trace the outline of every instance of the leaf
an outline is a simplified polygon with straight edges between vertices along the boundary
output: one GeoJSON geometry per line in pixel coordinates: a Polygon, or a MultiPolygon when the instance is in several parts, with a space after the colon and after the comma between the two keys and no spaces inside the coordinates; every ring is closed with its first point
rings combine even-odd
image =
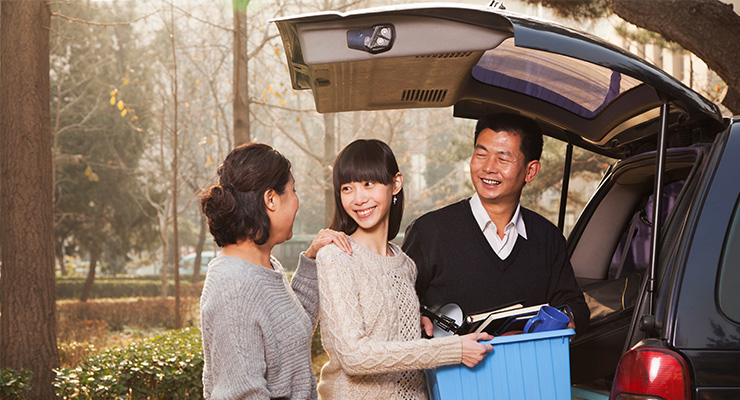
{"type": "Polygon", "coordinates": [[[124,106],[124,102],[121,100],[119,100],[117,104],[117,106],[119,110],[123,110],[124,106]]]}
{"type": "Polygon", "coordinates": [[[121,117],[125,117],[127,113],[128,109],[123,109],[121,112],[121,117]]]}
{"type": "Polygon", "coordinates": [[[110,99],[110,103],[111,105],[115,105],[116,101],[116,99],[114,95],[112,95],[112,97],[110,99]]]}
{"type": "Polygon", "coordinates": [[[92,170],[90,166],[87,166],[85,170],[85,174],[90,182],[95,182],[99,181],[99,176],[94,172],[92,170]]]}

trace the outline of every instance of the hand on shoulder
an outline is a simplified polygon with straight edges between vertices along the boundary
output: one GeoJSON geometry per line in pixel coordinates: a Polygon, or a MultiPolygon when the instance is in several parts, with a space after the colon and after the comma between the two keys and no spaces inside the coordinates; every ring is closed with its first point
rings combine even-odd
{"type": "Polygon", "coordinates": [[[352,251],[351,243],[348,235],[343,232],[327,229],[322,229],[314,239],[309,247],[305,252],[305,256],[310,259],[315,259],[319,250],[328,244],[333,243],[341,250],[351,255],[352,251]]]}

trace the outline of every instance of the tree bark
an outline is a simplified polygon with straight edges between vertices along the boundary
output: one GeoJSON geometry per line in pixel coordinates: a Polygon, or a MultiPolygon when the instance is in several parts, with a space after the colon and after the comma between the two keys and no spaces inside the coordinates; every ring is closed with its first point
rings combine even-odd
{"type": "Polygon", "coordinates": [[[98,250],[95,248],[90,251],[89,268],[80,298],[79,300],[85,303],[90,296],[94,282],[95,278],[97,261],[99,257],[98,250]]]}
{"type": "Polygon", "coordinates": [[[200,273],[202,258],[202,253],[204,249],[204,245],[206,237],[206,225],[207,221],[204,215],[201,212],[200,221],[200,226],[198,240],[196,244],[196,250],[195,248],[196,255],[193,266],[193,274],[191,278],[192,282],[195,283],[199,282],[200,278],[200,273]]]}
{"type": "Polygon", "coordinates": [[[250,142],[250,103],[248,87],[248,64],[247,45],[248,41],[247,26],[247,15],[246,13],[248,0],[233,0],[234,16],[234,38],[233,42],[234,68],[233,73],[234,97],[233,101],[234,147],[250,142]]]}
{"type": "MultiPolygon", "coordinates": [[[[740,87],[740,65],[737,61],[740,56],[740,20],[740,15],[734,12],[733,6],[714,0],[657,0],[645,1],[623,0],[609,0],[612,11],[626,21],[648,30],[656,32],[669,40],[677,43],[703,60],[736,94],[740,87]]],[[[740,114],[737,95],[732,95],[733,91],[728,89],[728,94],[722,104],[735,114],[740,114]]]]}
{"type": "Polygon", "coordinates": [[[176,26],[174,22],[174,6],[171,2],[170,16],[171,18],[171,43],[173,70],[172,96],[173,98],[173,132],[172,145],[173,149],[172,170],[172,210],[173,232],[173,256],[174,275],[175,281],[174,285],[175,297],[175,329],[181,329],[182,325],[181,311],[180,282],[180,260],[178,226],[178,204],[177,200],[178,194],[178,150],[179,146],[178,131],[178,111],[179,107],[178,88],[178,68],[176,48],[176,37],[175,32],[176,26]]]}
{"type": "Polygon", "coordinates": [[[324,226],[329,226],[332,220],[334,211],[334,200],[332,167],[336,154],[336,114],[332,113],[324,114],[324,153],[323,164],[325,211],[325,222],[324,226]]]}
{"type": "Polygon", "coordinates": [[[46,1],[3,0],[0,4],[0,146],[0,184],[3,188],[0,205],[2,252],[2,278],[0,282],[0,368],[29,369],[34,373],[31,391],[27,393],[28,398],[41,399],[56,399],[52,382],[55,376],[52,368],[58,367],[59,361],[56,340],[53,216],[52,204],[53,176],[50,127],[49,31],[50,21],[50,10],[46,1]]]}

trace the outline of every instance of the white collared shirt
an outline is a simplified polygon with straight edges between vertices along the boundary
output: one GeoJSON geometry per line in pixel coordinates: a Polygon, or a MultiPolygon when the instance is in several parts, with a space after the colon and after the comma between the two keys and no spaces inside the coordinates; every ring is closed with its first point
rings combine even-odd
{"type": "Polygon", "coordinates": [[[518,236],[520,235],[527,240],[527,235],[525,225],[520,212],[520,204],[517,205],[515,212],[510,222],[505,226],[503,238],[499,237],[496,226],[491,219],[484,207],[477,193],[471,197],[470,202],[472,213],[485,237],[496,254],[503,260],[507,258],[512,252],[518,236]]]}

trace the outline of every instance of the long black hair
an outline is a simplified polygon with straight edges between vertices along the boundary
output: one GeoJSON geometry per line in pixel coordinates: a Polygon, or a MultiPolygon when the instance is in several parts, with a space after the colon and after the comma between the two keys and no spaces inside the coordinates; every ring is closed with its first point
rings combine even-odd
{"type": "MultiPolygon", "coordinates": [[[[343,207],[341,197],[341,186],[346,183],[367,181],[380,183],[386,185],[392,185],[399,168],[395,157],[389,146],[380,140],[372,139],[360,139],[348,144],[338,155],[333,166],[333,184],[335,204],[335,211],[330,228],[341,231],[349,235],[355,232],[358,227],[357,223],[347,214],[343,207]]],[[[404,197],[403,188],[395,195],[396,203],[391,203],[389,218],[388,240],[395,238],[399,231],[403,215],[404,197]]]]}

